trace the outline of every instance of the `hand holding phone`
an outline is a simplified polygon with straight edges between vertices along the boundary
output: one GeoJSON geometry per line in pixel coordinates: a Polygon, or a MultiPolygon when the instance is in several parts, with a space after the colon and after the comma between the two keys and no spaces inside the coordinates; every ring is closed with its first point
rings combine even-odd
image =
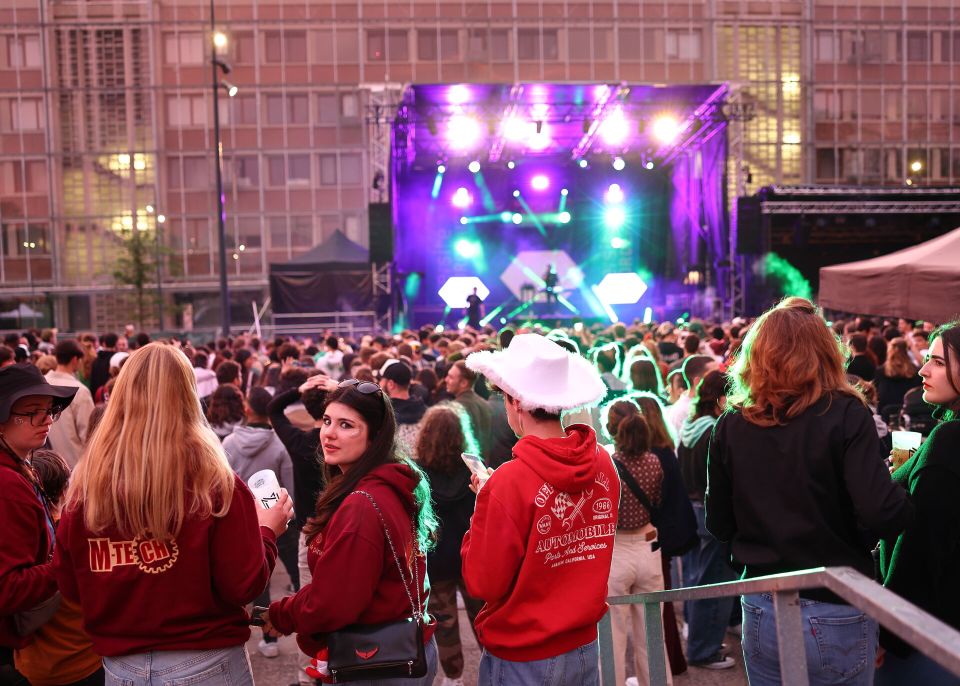
{"type": "Polygon", "coordinates": [[[469,453],[462,453],[461,456],[464,462],[470,471],[472,475],[471,479],[472,487],[475,492],[479,491],[483,484],[489,477],[492,471],[484,465],[480,457],[469,453]]]}
{"type": "Polygon", "coordinates": [[[266,624],[267,618],[268,608],[261,606],[254,606],[251,613],[251,617],[248,624],[252,626],[262,627],[266,624]]]}

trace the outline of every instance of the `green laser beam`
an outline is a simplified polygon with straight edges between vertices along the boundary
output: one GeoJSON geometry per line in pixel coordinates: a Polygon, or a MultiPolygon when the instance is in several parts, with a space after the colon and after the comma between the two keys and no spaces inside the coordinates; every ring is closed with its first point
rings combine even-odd
{"type": "Polygon", "coordinates": [[[491,193],[481,172],[474,173],[475,183],[481,192],[483,208],[488,212],[493,212],[495,208],[495,203],[491,193]]]}
{"type": "Polygon", "coordinates": [[[444,174],[438,173],[435,178],[431,194],[431,198],[435,200],[438,198],[441,188],[444,174]]]}
{"type": "Polygon", "coordinates": [[[529,218],[537,228],[543,237],[546,237],[546,231],[544,226],[537,215],[532,210],[532,209],[524,199],[522,195],[518,195],[517,199],[520,204],[528,214],[529,218]]]}
{"type": "Polygon", "coordinates": [[[493,310],[487,315],[483,318],[480,321],[481,326],[485,326],[497,315],[504,309],[505,303],[499,306],[493,310]]]}

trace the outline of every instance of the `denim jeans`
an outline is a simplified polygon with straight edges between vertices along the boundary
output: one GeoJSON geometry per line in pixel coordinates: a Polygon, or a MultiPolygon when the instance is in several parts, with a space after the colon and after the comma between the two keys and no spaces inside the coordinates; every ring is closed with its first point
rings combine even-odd
{"type": "Polygon", "coordinates": [[[418,678],[398,678],[356,681],[350,683],[360,686],[430,686],[432,685],[438,670],[438,651],[435,636],[425,646],[425,654],[427,665],[427,672],[425,676],[418,678]]]}
{"type": "Polygon", "coordinates": [[[195,684],[209,684],[219,686],[253,686],[254,682],[248,657],[244,645],[229,648],[202,650],[157,651],[114,657],[103,657],[106,686],[191,686],[195,684]]]}
{"type": "MultiPolygon", "coordinates": [[[[719,654],[730,617],[735,598],[726,597],[689,601],[684,604],[684,614],[688,624],[687,661],[693,665],[711,661],[719,654]]],[[[693,507],[697,522],[700,545],[682,556],[682,568],[683,586],[688,587],[732,581],[736,579],[736,574],[728,563],[726,546],[713,537],[705,528],[705,510],[702,502],[694,502],[693,507]]]]}
{"type": "MultiPolygon", "coordinates": [[[[848,605],[821,602],[800,598],[807,668],[811,686],[842,684],[869,686],[873,684],[878,636],[878,623],[859,610],[848,605]]],[[[768,594],[742,596],[742,648],[750,686],[775,686],[781,683],[779,658],[772,596],[768,594]]]]}
{"type": "Polygon", "coordinates": [[[523,662],[503,660],[495,657],[485,650],[482,654],[479,667],[478,686],[599,686],[599,655],[598,640],[552,658],[523,662]]]}

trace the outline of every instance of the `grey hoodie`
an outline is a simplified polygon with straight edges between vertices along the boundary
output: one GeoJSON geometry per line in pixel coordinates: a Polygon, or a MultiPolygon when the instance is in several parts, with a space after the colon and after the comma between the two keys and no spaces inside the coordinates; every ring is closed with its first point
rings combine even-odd
{"type": "Polygon", "coordinates": [[[286,488],[292,499],[294,490],[293,485],[293,469],[291,460],[286,450],[272,428],[261,425],[239,425],[224,440],[223,445],[231,467],[245,482],[256,472],[265,469],[271,469],[276,475],[282,488],[286,488]]]}

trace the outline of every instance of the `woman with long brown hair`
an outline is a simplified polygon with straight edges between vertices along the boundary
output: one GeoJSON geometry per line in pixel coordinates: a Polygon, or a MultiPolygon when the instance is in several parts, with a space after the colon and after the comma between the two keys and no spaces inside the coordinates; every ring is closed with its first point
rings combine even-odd
{"type": "Polygon", "coordinates": [[[886,359],[882,366],[878,368],[874,381],[878,396],[877,407],[881,416],[886,416],[888,412],[900,409],[905,393],[912,388],[921,385],[922,381],[918,373],[918,369],[911,359],[908,353],[906,340],[901,337],[893,338],[888,344],[886,359]]]}
{"type": "MultiPolygon", "coordinates": [[[[845,352],[816,307],[806,299],[791,297],[764,313],[749,332],[733,366],[729,408],[715,424],[709,448],[709,486],[706,498],[706,526],[719,540],[730,543],[734,562],[743,570],[743,579],[824,566],[850,566],[872,577],[873,563],[868,536],[894,538],[912,518],[913,509],[901,487],[894,484],[878,455],[878,437],[872,414],[845,376],[845,352]]],[[[816,683],[873,684],[878,623],[828,591],[817,589],[800,592],[808,673],[816,683]]],[[[782,683],[771,594],[743,595],[742,644],[749,682],[755,686],[782,683]]]]}

